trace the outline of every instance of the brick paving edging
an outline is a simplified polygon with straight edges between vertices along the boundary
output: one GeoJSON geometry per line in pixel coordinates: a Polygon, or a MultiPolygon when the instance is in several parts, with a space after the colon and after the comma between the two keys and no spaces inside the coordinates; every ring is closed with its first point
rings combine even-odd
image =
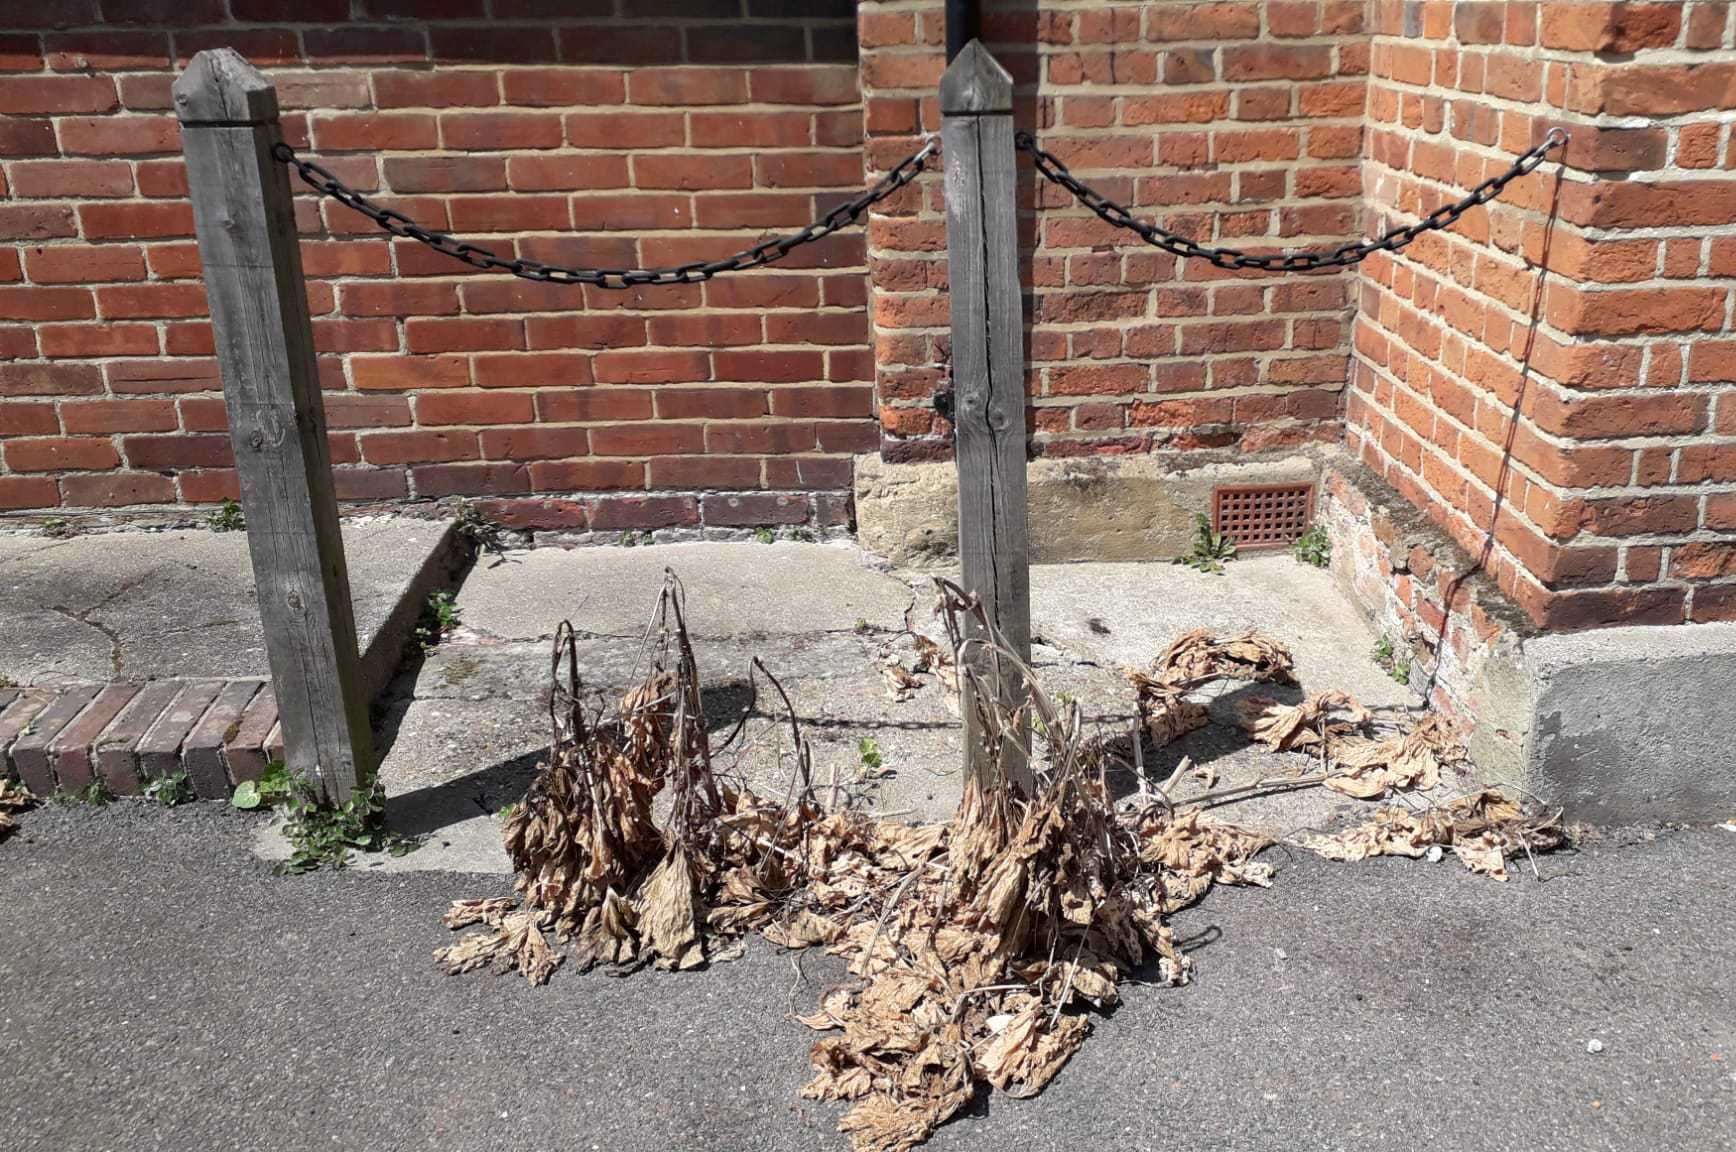
{"type": "Polygon", "coordinates": [[[138,795],[149,781],[183,769],[200,798],[221,799],[239,782],[260,777],[268,763],[282,758],[282,739],[273,689],[265,679],[210,680],[168,679],[135,684],[78,685],[0,689],[0,774],[18,778],[39,797],[82,788],[99,778],[113,795],[138,795]]]}

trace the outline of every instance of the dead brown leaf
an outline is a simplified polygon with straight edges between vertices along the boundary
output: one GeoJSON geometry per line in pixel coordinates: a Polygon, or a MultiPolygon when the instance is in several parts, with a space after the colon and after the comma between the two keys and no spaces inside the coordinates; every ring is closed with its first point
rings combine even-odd
{"type": "Polygon", "coordinates": [[[903,702],[912,698],[924,682],[894,657],[881,665],[881,674],[884,684],[887,699],[893,702],[903,702]]]}
{"type": "Polygon", "coordinates": [[[1450,848],[1469,870],[1503,881],[1507,879],[1506,858],[1517,853],[1551,851],[1566,841],[1555,819],[1527,817],[1518,803],[1490,789],[1460,797],[1444,807],[1432,807],[1416,812],[1394,806],[1379,808],[1368,821],[1332,835],[1315,835],[1302,838],[1300,844],[1331,860],[1352,861],[1380,855],[1422,856],[1432,847],[1450,848]]]}
{"type": "Polygon", "coordinates": [[[774,919],[761,929],[762,936],[772,943],[785,948],[798,949],[821,944],[832,944],[843,934],[843,925],[827,917],[803,908],[785,920],[774,919]]]}
{"type": "Polygon", "coordinates": [[[693,874],[684,845],[678,842],[665,857],[645,884],[636,913],[644,945],[656,956],[658,966],[677,970],[695,967],[703,963],[705,958],[699,927],[700,919],[693,874]]]}
{"type": "Polygon", "coordinates": [[[1266,697],[1253,697],[1244,703],[1244,717],[1255,739],[1278,751],[1306,750],[1346,735],[1363,727],[1370,719],[1370,714],[1349,693],[1333,690],[1308,695],[1300,704],[1288,707],[1266,697]]]}
{"type": "Polygon", "coordinates": [[[1179,694],[1171,695],[1152,694],[1140,698],[1137,703],[1148,735],[1153,746],[1161,748],[1189,732],[1202,728],[1208,723],[1209,715],[1205,705],[1186,699],[1179,694]]]}
{"type": "Polygon", "coordinates": [[[1209,629],[1197,629],[1180,636],[1153,664],[1149,677],[1161,684],[1173,687],[1189,687],[1224,678],[1284,684],[1294,683],[1293,661],[1288,650],[1274,639],[1256,631],[1248,631],[1233,636],[1217,637],[1209,629]]]}
{"type": "Polygon", "coordinates": [[[454,900],[441,920],[449,929],[459,929],[472,924],[483,923],[496,928],[506,914],[516,908],[518,901],[509,897],[498,898],[454,900]]]}
{"type": "Polygon", "coordinates": [[[1089,1031],[1089,1022],[1082,1016],[1065,1015],[1055,1018],[1052,1026],[1044,1024],[1047,1013],[1040,1002],[1003,1021],[989,1043],[978,1051],[976,1058],[978,1068],[993,1086],[1005,1092],[1018,1088],[1017,1095],[1035,1095],[1048,1083],[1083,1042],[1089,1031]]]}
{"type": "Polygon", "coordinates": [[[22,783],[0,777],[0,840],[4,838],[16,829],[16,823],[11,813],[26,811],[36,804],[36,799],[22,783]]]}
{"type": "Polygon", "coordinates": [[[563,958],[551,949],[545,936],[540,912],[525,910],[505,914],[492,931],[472,933],[462,937],[456,945],[436,950],[433,956],[452,974],[464,973],[486,966],[499,973],[518,971],[534,985],[545,984],[563,958]]]}

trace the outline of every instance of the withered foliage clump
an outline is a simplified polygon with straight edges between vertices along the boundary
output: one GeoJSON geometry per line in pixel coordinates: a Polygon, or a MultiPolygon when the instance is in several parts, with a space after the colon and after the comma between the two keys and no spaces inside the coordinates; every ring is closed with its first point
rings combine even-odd
{"type": "Polygon", "coordinates": [[[1154,746],[1159,748],[1208,723],[1207,707],[1187,699],[1185,694],[1214,680],[1225,679],[1284,684],[1295,683],[1291,654],[1273,639],[1253,630],[1221,639],[1205,629],[1195,629],[1178,638],[1152,664],[1150,670],[1128,669],[1124,674],[1134,688],[1143,728],[1154,746]]]}
{"type": "MultiPolygon", "coordinates": [[[[840,1123],[858,1152],[900,1152],[922,1142],[985,1086],[1018,1097],[1040,1092],[1091,1032],[1091,1011],[1114,1004],[1122,978],[1148,965],[1162,983],[1185,984],[1190,966],[1167,921],[1217,883],[1266,885],[1271,867],[1254,859],[1270,840],[1148,795],[1118,809],[1107,785],[1105,744],[1084,738],[1078,705],[1059,708],[962,589],[937,580],[950,649],[918,643],[924,669],[953,678],[984,746],[955,815],[945,824],[905,825],[823,802],[812,785],[808,747],[791,712],[795,773],[782,799],[760,797],[714,762],[678,582],[668,576],[646,641],[639,684],[604,714],[585,713],[571,627],[556,632],[551,754],[504,833],[519,897],[456,902],[445,918],[451,928],[482,927],[435,955],[451,971],[516,971],[541,984],[569,954],[579,966],[691,968],[733,954],[750,931],[786,948],[821,947],[846,959],[848,979],[823,991],[813,1012],[797,1018],[817,1033],[805,1097],[850,1103],[840,1123]]],[[[1290,683],[1290,656],[1257,633],[1222,640],[1201,632],[1184,637],[1134,682],[1153,739],[1160,714],[1190,715],[1183,693],[1219,677],[1290,683]]],[[[1335,702],[1322,701],[1299,717],[1274,719],[1268,738],[1291,744],[1326,739],[1335,702]]],[[[1356,754],[1387,765],[1413,755],[1414,732],[1400,748],[1356,754]]],[[[1376,834],[1344,854],[1394,850],[1376,834]]],[[[1454,848],[1484,843],[1454,822],[1454,848]]],[[[782,688],[756,660],[754,667],[789,705],[782,688]]]]}
{"type": "Polygon", "coordinates": [[[1316,757],[1325,768],[1321,782],[1327,789],[1358,799],[1377,799],[1399,791],[1430,791],[1452,772],[1469,764],[1467,754],[1450,724],[1436,713],[1405,721],[1398,730],[1378,735],[1375,716],[1347,692],[1329,690],[1311,694],[1295,705],[1284,705],[1268,698],[1255,697],[1243,702],[1243,719],[1253,738],[1274,750],[1304,752],[1316,757]]]}
{"type": "Polygon", "coordinates": [[[1551,851],[1566,843],[1566,835],[1556,818],[1529,819],[1518,803],[1492,790],[1483,790],[1457,798],[1445,806],[1414,811],[1394,806],[1381,807],[1368,821],[1332,836],[1318,835],[1303,839],[1304,846],[1332,860],[1353,861],[1379,855],[1424,856],[1431,847],[1449,848],[1469,870],[1503,881],[1510,878],[1505,864],[1508,856],[1551,851]]]}
{"type": "Polygon", "coordinates": [[[0,840],[4,839],[17,829],[13,813],[25,811],[34,806],[36,802],[35,798],[21,783],[0,777],[0,840]]]}
{"type": "Polygon", "coordinates": [[[1113,1004],[1123,975],[1149,962],[1165,983],[1185,983],[1189,967],[1165,919],[1218,883],[1266,883],[1269,868],[1253,860],[1267,839],[1156,804],[1118,814],[1076,705],[1061,712],[959,589],[944,586],[942,606],[957,659],[929,658],[957,669],[989,747],[953,821],[916,827],[822,805],[809,776],[805,743],[792,722],[798,772],[782,801],[765,800],[718,770],[712,759],[678,583],[665,584],[639,684],[603,717],[584,712],[570,627],[557,633],[552,754],[504,831],[519,899],[459,901],[446,916],[449,927],[482,927],[436,955],[454,973],[486,967],[544,982],[568,953],[578,965],[694,967],[751,931],[787,948],[823,947],[846,958],[851,979],[826,991],[804,1023],[818,1031],[807,1097],[851,1102],[840,1125],[861,1152],[889,1152],[914,1146],[967,1103],[982,1084],[1016,1095],[1034,1094],[1053,1077],[1091,1030],[1087,1010],[1113,1004]]]}
{"type": "Polygon", "coordinates": [[[1292,656],[1280,643],[1262,633],[1251,631],[1228,637],[1215,637],[1208,629],[1197,629],[1180,636],[1153,664],[1150,677],[1158,682],[1184,690],[1218,679],[1227,679],[1284,684],[1295,684],[1292,656]]]}

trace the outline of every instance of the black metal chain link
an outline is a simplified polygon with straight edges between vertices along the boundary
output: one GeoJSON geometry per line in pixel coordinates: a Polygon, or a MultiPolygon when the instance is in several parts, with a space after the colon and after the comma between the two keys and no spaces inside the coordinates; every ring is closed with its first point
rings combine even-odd
{"type": "Polygon", "coordinates": [[[1374,240],[1322,250],[1291,250],[1261,255],[1233,248],[1205,245],[1135,217],[1131,210],[1080,181],[1057,157],[1041,148],[1029,132],[1016,133],[1016,147],[1031,154],[1039,174],[1062,187],[1107,223],[1137,233],[1145,242],[1180,257],[1205,259],[1217,267],[1233,270],[1250,269],[1281,272],[1306,271],[1354,265],[1375,252],[1400,250],[1424,233],[1448,228],[1471,209],[1495,199],[1510,182],[1540,167],[1549,151],[1568,142],[1567,132],[1554,127],[1540,144],[1521,155],[1507,170],[1478,184],[1463,198],[1438,208],[1416,223],[1387,231],[1374,240]]]}
{"type": "MultiPolygon", "coordinates": [[[[905,158],[859,196],[836,207],[800,231],[777,236],[723,258],[658,268],[592,268],[557,265],[502,255],[442,231],[425,228],[406,215],[376,203],[315,162],[300,158],[292,148],[281,142],[274,146],[273,157],[293,167],[305,184],[368,217],[390,234],[416,241],[474,267],[505,272],[535,282],[574,285],[592,284],[607,289],[702,282],[722,273],[756,268],[780,260],[796,247],[813,242],[859,221],[863,213],[915,179],[938,149],[938,139],[931,137],[920,150],[905,158]]],[[[1550,151],[1567,143],[1567,132],[1554,127],[1542,142],[1517,158],[1508,169],[1480,183],[1459,200],[1439,207],[1416,223],[1389,230],[1373,240],[1322,250],[1290,250],[1262,255],[1228,247],[1205,245],[1135,216],[1131,210],[1075,177],[1061,160],[1040,147],[1030,133],[1021,131],[1014,136],[1017,147],[1030,154],[1040,175],[1063,188],[1110,225],[1134,232],[1149,244],[1183,258],[1200,258],[1227,270],[1308,271],[1354,265],[1377,251],[1398,251],[1424,233],[1449,228],[1467,212],[1498,197],[1509,183],[1541,166],[1550,151]]]]}
{"type": "Polygon", "coordinates": [[[930,138],[920,150],[905,158],[859,196],[836,207],[798,232],[777,236],[721,259],[657,268],[591,268],[555,265],[501,255],[484,247],[464,242],[446,232],[425,228],[403,213],[377,204],[317,163],[299,157],[292,148],[281,142],[273,147],[273,157],[293,167],[302,180],[322,195],[330,197],[369,218],[392,235],[419,242],[474,267],[505,272],[531,281],[570,285],[590,284],[607,289],[703,282],[721,273],[745,270],[776,262],[799,246],[816,241],[858,221],[863,213],[915,179],[939,146],[938,138],[930,138]]]}

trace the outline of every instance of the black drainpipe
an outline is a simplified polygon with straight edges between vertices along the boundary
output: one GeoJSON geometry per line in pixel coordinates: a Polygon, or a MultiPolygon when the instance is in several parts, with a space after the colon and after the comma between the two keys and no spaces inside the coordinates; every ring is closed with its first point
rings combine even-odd
{"type": "Polygon", "coordinates": [[[969,42],[980,35],[980,6],[978,0],[946,0],[945,13],[946,41],[946,59],[950,63],[969,42]]]}

